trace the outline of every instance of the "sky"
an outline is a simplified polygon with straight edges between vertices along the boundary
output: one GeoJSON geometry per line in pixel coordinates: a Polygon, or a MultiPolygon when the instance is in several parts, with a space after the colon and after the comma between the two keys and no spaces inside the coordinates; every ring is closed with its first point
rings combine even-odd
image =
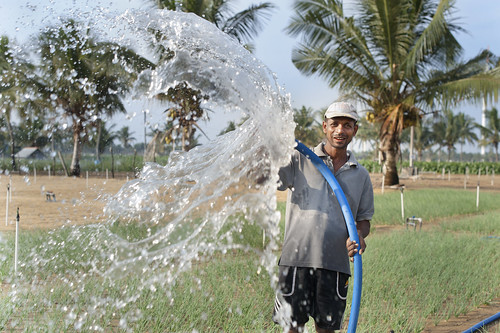
{"type": "MultiPolygon", "coordinates": [[[[278,77],[278,82],[290,95],[292,106],[297,109],[303,106],[310,107],[315,110],[326,107],[339,96],[337,91],[329,87],[322,79],[315,77],[305,77],[291,64],[291,54],[293,47],[297,45],[299,41],[288,36],[284,31],[292,12],[293,0],[267,0],[279,7],[274,12],[264,29],[254,41],[255,50],[254,54],[278,77]]],[[[0,0],[0,34],[4,34],[19,41],[23,41],[39,27],[47,22],[48,13],[62,14],[80,7],[86,10],[90,8],[100,7],[114,11],[123,11],[129,8],[152,8],[152,1],[144,0],[24,0],[0,0]]],[[[483,49],[489,48],[494,54],[500,54],[500,0],[456,0],[457,11],[455,15],[459,24],[468,33],[459,33],[458,38],[465,50],[464,58],[469,58],[477,54],[483,49]]],[[[162,121],[157,111],[136,103],[129,103],[127,115],[112,118],[118,123],[118,129],[122,126],[130,126],[134,132],[138,142],[142,142],[143,124],[141,113],[144,109],[148,109],[148,122],[162,121]]],[[[457,110],[472,116],[477,122],[481,122],[481,114],[482,104],[476,105],[464,105],[457,110]]],[[[235,10],[246,8],[250,5],[262,2],[261,0],[235,0],[235,10]]],[[[345,1],[346,6],[353,0],[345,1]]]]}

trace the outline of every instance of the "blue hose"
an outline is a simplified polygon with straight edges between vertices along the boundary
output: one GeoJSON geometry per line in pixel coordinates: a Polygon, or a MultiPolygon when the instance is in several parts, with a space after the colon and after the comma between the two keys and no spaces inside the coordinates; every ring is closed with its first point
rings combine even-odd
{"type": "MultiPolygon", "coordinates": [[[[296,140],[297,146],[294,148],[309,158],[314,165],[324,177],[332,189],[341,207],[349,234],[350,239],[355,241],[358,244],[360,244],[355,222],[347,200],[343,191],[333,174],[323,161],[312,151],[303,144],[296,140]]],[[[356,330],[359,314],[362,286],[362,261],[361,256],[357,251],[354,256],[354,271],[353,292],[349,322],[347,332],[350,333],[356,332],[356,330]]]]}
{"type": "Polygon", "coordinates": [[[482,321],[470,328],[462,332],[465,333],[472,333],[491,323],[496,320],[500,319],[500,312],[498,312],[498,313],[482,321]]]}

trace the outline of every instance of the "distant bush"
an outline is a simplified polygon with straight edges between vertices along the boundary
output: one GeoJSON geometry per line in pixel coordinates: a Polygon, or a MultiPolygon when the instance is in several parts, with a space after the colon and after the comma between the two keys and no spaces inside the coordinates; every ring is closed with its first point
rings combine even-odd
{"type": "MultiPolygon", "coordinates": [[[[477,174],[481,169],[481,174],[491,173],[493,169],[496,175],[500,173],[500,163],[490,162],[415,162],[414,165],[416,167],[421,171],[442,172],[443,167],[448,173],[448,169],[452,174],[465,174],[468,167],[470,174],[477,174]]],[[[410,163],[405,162],[401,165],[404,167],[408,167],[410,163]]]]}
{"type": "MultiPolygon", "coordinates": [[[[477,174],[481,169],[481,174],[491,174],[492,170],[494,170],[495,174],[500,174],[500,162],[441,162],[433,161],[429,162],[425,161],[416,161],[412,164],[417,168],[419,172],[442,172],[443,167],[447,173],[449,170],[451,174],[465,174],[468,167],[470,174],[477,174]]],[[[382,166],[377,161],[369,160],[361,160],[360,162],[369,172],[378,173],[382,171],[382,166]]],[[[409,162],[406,161],[398,165],[399,168],[409,167],[409,162]]]]}
{"type": "MultiPolygon", "coordinates": [[[[83,176],[87,171],[90,173],[102,173],[107,171],[122,172],[126,172],[135,173],[140,171],[144,165],[143,156],[138,154],[137,156],[131,155],[115,154],[112,160],[111,154],[101,155],[101,160],[96,162],[92,155],[84,155],[80,160],[80,167],[83,176]]],[[[60,160],[57,156],[55,159],[16,159],[17,168],[21,174],[33,174],[35,167],[38,174],[48,174],[49,170],[53,174],[64,174],[64,170],[60,160]]],[[[12,172],[11,158],[0,158],[0,173],[5,173],[12,172]]],[[[155,162],[161,165],[165,165],[168,160],[168,156],[158,156],[155,162]]],[[[71,154],[64,154],[63,158],[68,169],[70,168],[71,158],[71,154]]]]}

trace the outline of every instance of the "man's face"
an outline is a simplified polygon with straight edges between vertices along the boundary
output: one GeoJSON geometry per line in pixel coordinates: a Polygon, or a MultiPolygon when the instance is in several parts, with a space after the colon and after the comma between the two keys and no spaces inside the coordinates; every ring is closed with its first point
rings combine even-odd
{"type": "Polygon", "coordinates": [[[358,129],[358,126],[354,120],[350,118],[346,117],[334,117],[336,118],[326,119],[323,123],[323,131],[329,144],[333,147],[339,149],[346,149],[348,145],[356,134],[358,129]]]}

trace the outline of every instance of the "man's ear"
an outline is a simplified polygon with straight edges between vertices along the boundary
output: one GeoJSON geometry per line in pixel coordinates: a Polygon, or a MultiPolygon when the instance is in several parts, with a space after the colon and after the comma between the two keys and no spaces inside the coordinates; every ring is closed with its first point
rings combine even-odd
{"type": "Polygon", "coordinates": [[[359,127],[357,123],[355,123],[354,128],[354,137],[356,135],[359,127]]]}

